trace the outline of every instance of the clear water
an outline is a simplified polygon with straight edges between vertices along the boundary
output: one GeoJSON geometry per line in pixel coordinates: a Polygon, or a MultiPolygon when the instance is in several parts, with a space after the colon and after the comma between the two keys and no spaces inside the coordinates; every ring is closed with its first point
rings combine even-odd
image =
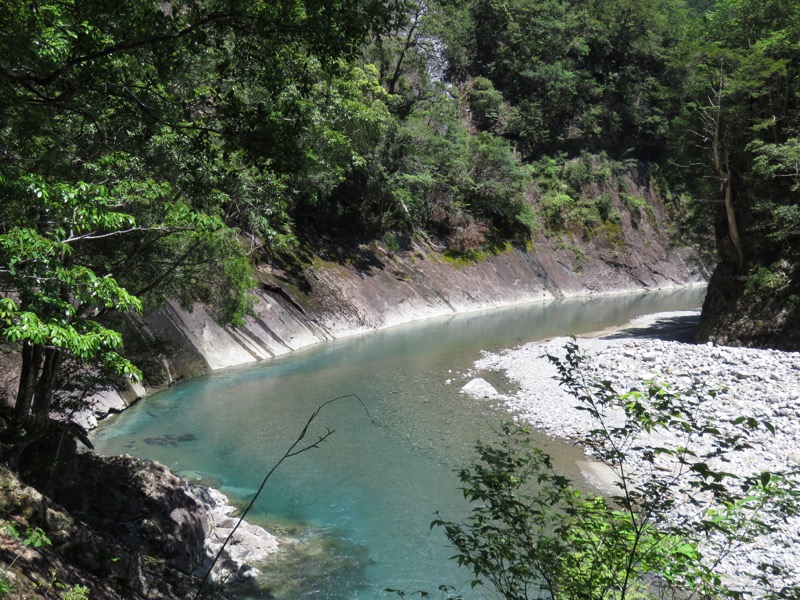
{"type": "MultiPolygon", "coordinates": [[[[200,478],[241,503],[251,498],[267,471],[292,444],[315,408],[337,396],[357,394],[362,402],[350,397],[326,406],[312,425],[307,442],[333,429],[334,433],[318,448],[289,459],[274,475],[248,517],[289,538],[282,557],[264,570],[268,584],[241,592],[241,598],[316,598],[329,600],[393,598],[384,588],[435,591],[439,584],[454,585],[468,599],[490,597],[489,591],[469,588],[469,575],[448,559],[453,553],[441,531],[428,529],[436,511],[454,520],[467,512],[454,470],[469,462],[476,439],[489,440],[508,414],[488,401],[469,399],[458,391],[467,380],[461,376],[484,350],[493,351],[527,341],[588,332],[623,323],[640,314],[699,307],[705,290],[697,289],[553,302],[427,321],[321,345],[253,366],[229,369],[181,383],[138,404],[94,431],[96,450],[106,454],[126,453],[158,460],[188,478],[200,478]]],[[[569,472],[579,455],[573,448],[542,438],[542,442],[569,472]]]]}

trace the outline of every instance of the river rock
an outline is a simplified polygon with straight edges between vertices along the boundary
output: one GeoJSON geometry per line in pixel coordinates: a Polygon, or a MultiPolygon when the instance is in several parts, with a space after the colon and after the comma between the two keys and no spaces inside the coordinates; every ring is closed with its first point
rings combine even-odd
{"type": "Polygon", "coordinates": [[[240,580],[245,581],[253,580],[258,578],[261,574],[259,570],[249,565],[243,565],[237,572],[237,576],[240,580]]]}
{"type": "MultiPolygon", "coordinates": [[[[236,527],[238,520],[230,515],[237,510],[228,504],[227,498],[218,491],[192,484],[176,476],[165,466],[153,461],[143,461],[130,456],[104,457],[89,453],[77,454],[73,461],[58,473],[60,480],[54,500],[90,528],[110,537],[114,545],[103,549],[104,564],[94,561],[96,569],[122,581],[140,593],[155,598],[173,598],[169,595],[158,595],[152,590],[160,585],[147,574],[148,560],[161,562],[181,573],[202,578],[211,566],[215,555],[221,549],[227,535],[236,527]],[[140,563],[142,568],[131,568],[140,563]]],[[[243,521],[226,545],[210,576],[211,582],[226,580],[232,575],[252,578],[257,575],[256,566],[278,550],[278,540],[262,528],[243,521]]]]}
{"type": "Polygon", "coordinates": [[[215,490],[190,485],[192,493],[200,497],[207,514],[209,522],[205,543],[206,557],[202,564],[195,571],[196,576],[203,577],[210,567],[218,553],[223,551],[210,576],[211,582],[224,581],[234,574],[241,580],[255,579],[260,572],[251,564],[263,562],[272,554],[278,551],[279,545],[277,538],[259,526],[228,516],[237,509],[227,504],[227,497],[215,490]]]}
{"type": "MultiPolygon", "coordinates": [[[[668,388],[691,410],[698,422],[713,425],[725,435],[746,433],[752,447],[726,453],[719,464],[710,466],[743,476],[758,476],[762,471],[779,472],[796,471],[800,458],[797,445],[800,434],[798,418],[800,387],[797,353],[688,344],[653,338],[625,338],[623,333],[614,333],[614,339],[581,339],[576,342],[587,359],[582,374],[595,381],[610,381],[617,390],[647,389],[640,380],[651,379],[668,388]],[[755,429],[735,420],[740,417],[759,421],[768,420],[775,433],[762,425],[755,429]]],[[[532,343],[497,354],[487,354],[475,364],[477,370],[502,371],[520,391],[504,399],[506,406],[523,420],[552,434],[581,444],[597,423],[575,407],[577,401],[553,382],[559,374],[546,355],[564,357],[569,338],[558,338],[542,343],[532,343]]],[[[783,570],[775,578],[778,586],[800,586],[800,566],[792,540],[800,538],[800,517],[786,516],[770,535],[761,535],[735,549],[722,558],[721,570],[729,574],[727,584],[739,589],[750,588],[754,582],[741,574],[757,571],[759,564],[775,564],[783,570]]],[[[679,431],[659,431],[636,443],[646,447],[677,447],[683,444],[679,431]]],[[[646,476],[659,477],[671,471],[670,464],[650,464],[634,452],[628,452],[632,467],[646,476]]],[[[696,506],[678,503],[670,518],[677,522],[696,513],[696,506]]],[[[708,440],[691,439],[692,449],[699,453],[711,451],[708,440]]],[[[691,497],[689,491],[676,490],[676,497],[691,497]]],[[[712,543],[703,554],[714,556],[712,543]]],[[[755,598],[767,592],[755,589],[755,598]]],[[[620,417],[612,411],[607,416],[620,417]]]]}
{"type": "Polygon", "coordinates": [[[478,399],[497,399],[502,397],[492,385],[482,378],[474,378],[461,388],[461,392],[478,399]]]}

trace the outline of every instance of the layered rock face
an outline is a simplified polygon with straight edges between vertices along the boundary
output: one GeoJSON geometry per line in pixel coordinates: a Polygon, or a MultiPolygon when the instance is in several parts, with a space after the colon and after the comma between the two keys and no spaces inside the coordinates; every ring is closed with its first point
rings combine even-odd
{"type": "MultiPolygon", "coordinates": [[[[173,302],[130,324],[125,339],[145,361],[142,365],[149,389],[157,389],[183,378],[225,367],[263,360],[314,344],[420,319],[561,297],[666,288],[703,283],[709,272],[694,251],[674,247],[668,232],[670,228],[664,204],[647,182],[630,180],[629,186],[638,186],[638,195],[646,199],[651,209],[637,218],[621,209],[619,223],[583,235],[569,234],[547,238],[539,235],[528,248],[512,247],[471,260],[452,260],[441,254],[432,244],[419,238],[399,240],[400,249],[391,250],[382,242],[340,244],[317,240],[309,244],[314,250],[300,266],[260,265],[257,275],[261,284],[255,295],[254,315],[240,328],[223,327],[205,306],[197,304],[188,312],[173,302]]],[[[117,400],[104,397],[100,413],[123,409],[139,392],[117,400]]]]}

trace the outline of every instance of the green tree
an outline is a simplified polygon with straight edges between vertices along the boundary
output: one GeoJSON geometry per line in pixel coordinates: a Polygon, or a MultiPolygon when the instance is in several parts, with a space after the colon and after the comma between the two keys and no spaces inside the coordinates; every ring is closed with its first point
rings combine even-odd
{"type": "Polygon", "coordinates": [[[22,344],[22,369],[15,408],[15,421],[22,424],[31,412],[41,419],[48,419],[56,373],[65,351],[86,360],[97,359],[119,374],[138,375],[137,369],[115,351],[122,345],[119,334],[100,325],[95,317],[102,311],[110,309],[122,311],[141,310],[141,303],[120,286],[114,279],[101,276],[74,259],[74,246],[79,242],[136,228],[133,217],[113,210],[113,202],[104,188],[84,184],[72,187],[63,184],[48,186],[43,180],[27,176],[15,182],[24,188],[12,191],[6,187],[4,196],[7,208],[18,192],[22,196],[17,213],[5,221],[7,229],[0,236],[1,276],[6,285],[0,313],[2,335],[10,342],[22,344]]]}
{"type": "MultiPolygon", "coordinates": [[[[473,31],[474,47],[466,44],[472,54],[471,74],[489,78],[512,107],[505,130],[528,157],[537,158],[544,153],[604,149],[614,156],[626,154],[651,160],[660,157],[664,146],[673,98],[669,90],[674,83],[675,74],[668,64],[669,53],[683,38],[688,16],[681,2],[610,0],[599,2],[556,0],[537,2],[525,0],[477,0],[468,3],[473,31]]],[[[464,10],[446,5],[446,13],[455,19],[464,10]]]]}
{"type": "Polygon", "coordinates": [[[686,50],[689,72],[686,79],[686,94],[690,99],[684,110],[682,126],[693,143],[684,147],[684,153],[701,150],[698,163],[709,166],[722,192],[729,243],[733,251],[722,254],[724,260],[734,260],[742,267],[746,251],[739,232],[738,220],[753,207],[754,196],[773,196],[784,187],[774,178],[792,165],[777,166],[775,151],[789,140],[798,128],[797,81],[800,40],[795,3],[776,1],[760,3],[743,0],[719,1],[699,26],[698,40],[686,50]],[[769,169],[771,152],[774,169],[769,169]],[[761,179],[754,178],[754,166],[761,179]]]}
{"type": "Polygon", "coordinates": [[[239,323],[249,309],[248,290],[253,286],[247,252],[257,246],[277,251],[293,242],[291,211],[298,194],[310,196],[330,189],[359,160],[374,129],[379,134],[385,106],[355,102],[360,93],[380,94],[368,70],[353,70],[343,59],[353,58],[370,36],[381,34],[403,3],[366,0],[345,3],[310,0],[251,2],[205,0],[164,4],[150,0],[92,3],[13,0],[0,5],[0,115],[0,335],[19,348],[23,359],[15,412],[18,433],[31,421],[47,420],[59,365],[67,357],[105,367],[118,374],[136,376],[138,371],[121,354],[121,338],[105,319],[109,314],[143,309],[175,296],[188,308],[195,301],[207,302],[224,322],[239,323]]]}
{"type": "Polygon", "coordinates": [[[797,197],[793,173],[793,148],[800,126],[800,10],[795,2],[782,1],[720,0],[696,24],[696,29],[677,59],[684,70],[683,93],[687,100],[674,125],[675,134],[672,152],[675,162],[683,166],[676,175],[683,178],[694,197],[716,205],[716,233],[720,262],[713,277],[701,326],[701,336],[748,344],[778,343],[789,348],[797,348],[796,325],[799,316],[789,299],[798,292],[789,273],[786,285],[768,296],[744,299],[748,274],[797,262],[796,246],[788,242],[796,235],[797,197]],[[736,324],[744,321],[741,312],[751,313],[755,307],[762,313],[761,323],[775,322],[782,332],[765,325],[748,331],[736,324]]]}

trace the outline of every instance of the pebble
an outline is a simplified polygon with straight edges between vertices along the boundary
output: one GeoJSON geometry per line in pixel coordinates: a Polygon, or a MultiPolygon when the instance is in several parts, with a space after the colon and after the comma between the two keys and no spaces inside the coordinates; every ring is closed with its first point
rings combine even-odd
{"type": "MultiPolygon", "coordinates": [[[[800,465],[800,364],[797,353],[752,349],[719,347],[712,344],[696,345],[646,338],[624,339],[615,335],[615,339],[580,339],[576,342],[589,359],[591,374],[597,381],[610,380],[618,390],[646,389],[640,381],[652,380],[691,400],[696,391],[700,401],[692,403],[695,419],[712,423],[723,432],[742,432],[744,426],[731,423],[738,416],[768,419],[775,429],[774,435],[763,429],[750,432],[751,449],[727,453],[723,469],[741,476],[756,475],[764,471],[778,472],[795,469],[800,465]]],[[[516,394],[502,397],[507,409],[523,420],[554,435],[579,443],[595,425],[586,412],[575,409],[576,401],[560,387],[555,367],[546,359],[546,353],[564,358],[568,338],[558,338],[542,343],[531,343],[495,354],[485,354],[475,365],[477,371],[501,371],[520,389],[516,394]]],[[[784,571],[776,580],[779,585],[800,586],[800,560],[795,549],[785,547],[791,540],[800,539],[800,517],[788,517],[776,533],[759,537],[726,556],[720,565],[729,575],[729,585],[751,589],[752,583],[740,574],[756,570],[757,564],[771,562],[782,565],[784,571]]],[[[646,440],[651,445],[678,444],[682,441],[671,432],[660,432],[646,440]]],[[[673,518],[689,513],[691,507],[678,505],[673,518]]],[[[612,411],[610,426],[621,423],[620,411],[612,411]]],[[[755,597],[764,596],[766,592],[755,590],[755,597]]],[[[704,450],[702,440],[696,450],[704,450]]]]}

